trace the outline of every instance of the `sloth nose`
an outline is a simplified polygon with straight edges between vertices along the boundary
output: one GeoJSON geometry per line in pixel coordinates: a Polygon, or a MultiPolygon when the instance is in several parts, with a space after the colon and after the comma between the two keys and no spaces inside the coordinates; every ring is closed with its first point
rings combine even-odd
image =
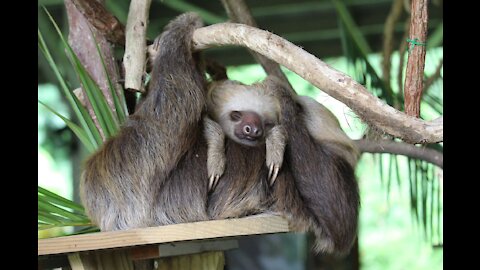
{"type": "Polygon", "coordinates": [[[243,133],[248,136],[255,138],[262,136],[263,131],[262,130],[262,129],[254,125],[245,125],[243,129],[243,133]]]}

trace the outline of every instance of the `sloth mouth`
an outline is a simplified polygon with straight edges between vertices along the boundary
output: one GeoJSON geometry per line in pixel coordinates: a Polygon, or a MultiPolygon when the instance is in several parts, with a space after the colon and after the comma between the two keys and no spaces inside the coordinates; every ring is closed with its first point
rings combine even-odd
{"type": "Polygon", "coordinates": [[[262,139],[249,136],[239,136],[237,142],[239,143],[246,146],[256,146],[260,144],[262,139]]]}

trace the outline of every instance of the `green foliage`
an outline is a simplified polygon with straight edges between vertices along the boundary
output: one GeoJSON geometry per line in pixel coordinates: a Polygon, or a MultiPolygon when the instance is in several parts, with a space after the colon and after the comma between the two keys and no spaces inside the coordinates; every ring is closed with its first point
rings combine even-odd
{"type": "Polygon", "coordinates": [[[84,208],[80,205],[74,202],[38,186],[38,229],[41,230],[55,227],[74,226],[86,226],[93,227],[89,219],[85,214],[84,208]]]}
{"type": "MultiPolygon", "coordinates": [[[[386,198],[388,202],[393,180],[400,187],[401,182],[408,181],[409,188],[411,217],[423,231],[426,240],[433,244],[442,243],[441,230],[441,215],[442,201],[438,175],[434,173],[435,166],[418,160],[404,159],[392,154],[377,154],[373,157],[379,172],[381,184],[386,192],[386,198]],[[404,173],[407,169],[409,173],[404,173]]],[[[356,25],[353,18],[343,2],[338,0],[332,0],[338,15],[344,53],[350,66],[347,71],[355,80],[364,85],[375,95],[391,106],[403,109],[403,90],[396,88],[397,83],[393,83],[391,88],[390,82],[385,82],[378,74],[375,67],[379,66],[378,56],[372,57],[370,47],[356,25]]],[[[442,87],[436,83],[430,90],[425,92],[422,104],[422,118],[437,118],[443,111],[443,101],[441,95],[442,87]]],[[[391,66],[392,71],[398,70],[398,61],[401,56],[397,56],[391,66]]],[[[427,51],[427,55],[432,56],[434,63],[440,62],[434,53],[427,51]]],[[[442,152],[442,144],[429,146],[442,152]]],[[[430,72],[432,65],[427,63],[425,73],[430,72]]],[[[392,76],[393,82],[397,82],[396,76],[392,76]]],[[[435,39],[439,40],[439,34],[435,34],[435,39]]]]}
{"type": "MultiPolygon", "coordinates": [[[[37,102],[64,121],[65,123],[80,140],[89,152],[95,151],[104,141],[117,133],[121,124],[126,120],[127,114],[125,99],[123,95],[118,95],[108,75],[101,52],[97,44],[97,51],[101,59],[104,71],[108,80],[110,93],[113,98],[115,113],[110,108],[104,95],[99,87],[77,57],[73,50],[63,36],[59,28],[49,13],[45,10],[62,42],[69,60],[86,94],[87,99],[92,108],[99,127],[96,126],[94,121],[86,109],[72,91],[68,88],[67,83],[62,75],[58,66],[54,60],[39,28],[38,31],[38,46],[54,73],[68,102],[80,124],[78,125],[40,100],[37,102]]],[[[38,211],[38,226],[39,230],[55,227],[68,226],[88,226],[87,231],[92,230],[92,226],[82,207],[74,202],[59,196],[39,186],[38,211]]]]}
{"type": "MultiPolygon", "coordinates": [[[[379,185],[381,177],[377,168],[379,160],[373,160],[376,155],[368,154],[363,154],[356,173],[359,180],[361,200],[361,209],[359,222],[360,260],[363,269],[376,270],[393,269],[442,269],[443,253],[442,249],[433,248],[429,243],[440,243],[438,235],[433,235],[431,242],[419,241],[425,233],[415,217],[409,218],[413,213],[410,209],[411,197],[409,180],[408,161],[407,157],[398,157],[398,171],[401,179],[400,183],[396,183],[395,171],[393,172],[391,186],[386,199],[386,187],[388,183],[384,180],[383,184],[379,185]]],[[[435,185],[434,193],[439,192],[441,197],[441,189],[436,189],[440,182],[428,182],[435,185]]],[[[386,168],[390,159],[386,159],[387,154],[384,154],[383,163],[386,168]]],[[[438,169],[430,165],[430,172],[439,173],[438,169]]],[[[435,213],[436,217],[442,217],[442,209],[439,207],[440,213],[435,213]]],[[[389,173],[387,169],[382,173],[389,173]]]]}

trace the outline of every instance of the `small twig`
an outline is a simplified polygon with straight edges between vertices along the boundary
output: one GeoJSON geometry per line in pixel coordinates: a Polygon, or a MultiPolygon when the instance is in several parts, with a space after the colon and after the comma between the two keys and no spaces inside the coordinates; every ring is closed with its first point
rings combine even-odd
{"type": "Polygon", "coordinates": [[[426,79],[424,87],[424,93],[426,93],[432,84],[439,78],[440,78],[441,70],[443,66],[443,59],[441,59],[435,71],[431,76],[426,79]]]}
{"type": "MultiPolygon", "coordinates": [[[[403,8],[403,0],[395,0],[392,6],[389,14],[385,23],[384,31],[383,38],[384,36],[383,47],[382,70],[382,74],[385,85],[389,88],[388,91],[391,92],[391,78],[390,74],[391,70],[391,57],[393,50],[394,37],[395,27],[396,22],[397,22],[402,14],[403,8]]],[[[398,109],[397,99],[394,99],[394,103],[393,106],[398,109]]]]}
{"type": "Polygon", "coordinates": [[[151,2],[151,0],[131,0],[130,5],[129,12],[127,21],[126,34],[125,52],[123,60],[125,71],[125,89],[131,89],[137,91],[144,92],[143,76],[146,68],[146,35],[149,11],[151,2]]]}
{"type": "Polygon", "coordinates": [[[410,43],[408,48],[409,54],[407,65],[405,84],[404,93],[405,111],[409,116],[419,117],[420,113],[420,107],[423,88],[423,82],[426,50],[426,46],[428,19],[428,15],[427,0],[412,0],[411,7],[410,35],[407,41],[410,43]]]}
{"type": "Polygon", "coordinates": [[[194,33],[193,40],[193,45],[196,50],[208,49],[209,47],[231,45],[244,46],[264,55],[291,70],[327,94],[342,102],[350,108],[362,119],[375,128],[410,143],[434,143],[443,141],[443,116],[430,122],[409,116],[389,106],[371,94],[365,87],[346,75],[330,67],[319,59],[288,41],[272,33],[242,24],[222,23],[197,29],[194,33]]]}
{"type": "MultiPolygon", "coordinates": [[[[221,0],[222,3],[228,15],[232,22],[236,23],[240,23],[254,27],[258,27],[249,9],[244,0],[221,0]]],[[[249,51],[257,62],[261,65],[267,74],[275,76],[281,80],[288,86],[293,94],[295,92],[284,73],[281,70],[280,66],[275,62],[262,55],[255,52],[251,50],[249,51]]]]}
{"type": "MultiPolygon", "coordinates": [[[[398,84],[399,93],[403,92],[403,80],[404,60],[404,55],[406,51],[408,43],[405,42],[408,37],[409,30],[410,24],[408,18],[405,24],[405,30],[404,34],[402,38],[402,42],[400,43],[399,52],[399,64],[397,80],[398,84]]],[[[401,108],[396,108],[399,109],[401,108]]]]}
{"type": "Polygon", "coordinates": [[[443,153],[433,149],[422,146],[417,146],[405,143],[388,140],[368,140],[363,139],[359,140],[355,140],[355,142],[360,151],[364,153],[386,153],[402,155],[416,159],[423,160],[436,165],[443,169],[443,153]]]}
{"type": "Polygon", "coordinates": [[[107,40],[115,44],[125,44],[125,29],[122,23],[114,16],[107,10],[103,4],[96,0],[72,0],[72,2],[94,28],[103,36],[107,38],[107,40]]]}

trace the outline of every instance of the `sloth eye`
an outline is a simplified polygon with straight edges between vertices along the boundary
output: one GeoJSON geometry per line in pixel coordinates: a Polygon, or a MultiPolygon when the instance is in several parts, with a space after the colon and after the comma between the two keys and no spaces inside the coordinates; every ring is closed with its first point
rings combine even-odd
{"type": "Polygon", "coordinates": [[[238,111],[232,111],[230,114],[230,116],[231,120],[235,121],[239,121],[241,119],[242,115],[242,113],[238,111]]]}

